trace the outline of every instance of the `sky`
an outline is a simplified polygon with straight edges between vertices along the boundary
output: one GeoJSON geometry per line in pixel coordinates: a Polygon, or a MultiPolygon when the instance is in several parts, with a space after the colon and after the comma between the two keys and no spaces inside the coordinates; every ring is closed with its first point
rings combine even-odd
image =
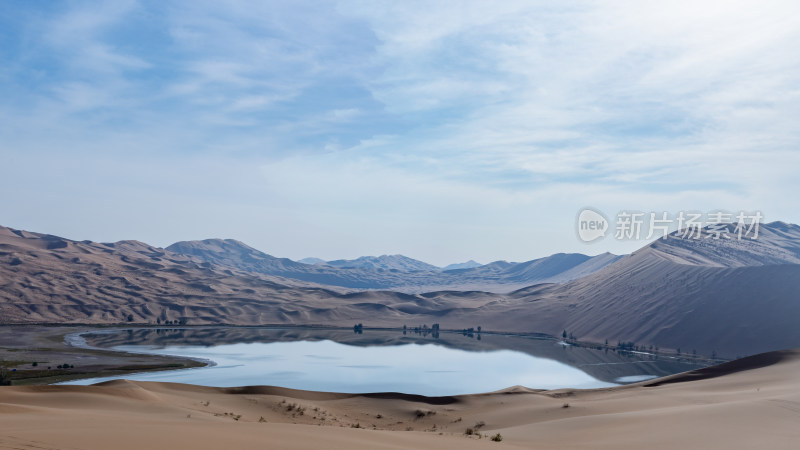
{"type": "Polygon", "coordinates": [[[477,1],[89,1],[37,2],[9,0],[0,6],[0,225],[100,242],[135,239],[159,246],[190,239],[233,238],[278,257],[335,259],[398,253],[439,265],[465,261],[524,261],[558,252],[629,253],[647,242],[606,238],[587,244],[577,238],[576,218],[581,208],[592,207],[612,219],[621,211],[759,211],[767,221],[800,222],[797,194],[800,190],[800,3],[792,1],[599,1],[595,2],[477,1]]]}

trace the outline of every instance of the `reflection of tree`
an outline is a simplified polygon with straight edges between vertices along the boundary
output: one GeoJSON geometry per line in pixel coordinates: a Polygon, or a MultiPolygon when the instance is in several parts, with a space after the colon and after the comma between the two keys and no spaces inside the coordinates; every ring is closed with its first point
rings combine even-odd
{"type": "MultiPolygon", "coordinates": [[[[413,332],[424,337],[431,335],[435,339],[439,339],[439,333],[440,327],[438,323],[434,323],[430,328],[425,324],[413,328],[413,332]]],[[[406,332],[406,328],[404,324],[404,335],[406,332]]]]}

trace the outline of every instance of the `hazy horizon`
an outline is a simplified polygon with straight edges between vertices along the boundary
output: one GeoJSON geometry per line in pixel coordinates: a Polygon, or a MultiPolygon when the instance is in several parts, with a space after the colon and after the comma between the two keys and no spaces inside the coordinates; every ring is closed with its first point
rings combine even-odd
{"type": "Polygon", "coordinates": [[[4,193],[0,225],[101,243],[131,238],[162,247],[183,239],[234,238],[276,257],[350,259],[366,255],[401,254],[440,266],[467,261],[524,261],[561,252],[624,254],[647,244],[609,239],[586,245],[575,236],[576,213],[588,205],[611,215],[619,211],[761,211],[769,221],[800,222],[800,213],[786,196],[799,190],[800,132],[793,119],[800,113],[800,5],[790,2],[695,3],[586,2],[572,5],[519,2],[402,3],[383,5],[361,2],[76,2],[45,4],[12,0],[0,13],[0,157],[0,186],[4,193]]]}

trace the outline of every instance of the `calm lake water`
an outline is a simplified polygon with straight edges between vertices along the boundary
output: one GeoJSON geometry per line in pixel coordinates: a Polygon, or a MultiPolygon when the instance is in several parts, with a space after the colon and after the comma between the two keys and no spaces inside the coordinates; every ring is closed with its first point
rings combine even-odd
{"type": "Polygon", "coordinates": [[[251,385],[272,385],[298,389],[355,393],[366,392],[398,392],[436,396],[487,392],[517,385],[540,389],[607,387],[694,369],[699,365],[669,359],[568,346],[555,340],[493,335],[482,336],[442,333],[438,336],[367,330],[362,334],[342,330],[215,328],[214,329],[138,330],[87,333],[83,337],[89,345],[132,352],[173,355],[213,361],[215,365],[209,367],[80,380],[68,384],[89,384],[120,378],[144,381],[174,382],[223,387],[251,385]]]}

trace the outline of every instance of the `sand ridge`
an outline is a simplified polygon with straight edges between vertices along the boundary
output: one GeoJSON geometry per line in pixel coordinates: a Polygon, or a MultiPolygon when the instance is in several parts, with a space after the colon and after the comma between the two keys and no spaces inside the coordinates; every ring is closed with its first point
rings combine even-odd
{"type": "MultiPolygon", "coordinates": [[[[0,324],[98,324],[279,325],[307,325],[391,327],[439,324],[442,330],[458,330],[481,326],[484,331],[559,334],[566,330],[585,343],[632,342],[640,346],[729,358],[800,345],[800,330],[794,319],[800,315],[800,302],[795,294],[800,288],[800,226],[776,222],[762,226],[758,242],[670,239],[656,241],[627,256],[593,269],[570,282],[533,285],[505,294],[463,290],[474,288],[465,280],[459,281],[459,290],[412,294],[388,291],[357,291],[249,271],[230,265],[227,251],[205,262],[198,254],[182,255],[132,240],[108,244],[78,241],[0,227],[0,324]]],[[[529,284],[531,273],[546,273],[545,268],[532,263],[520,269],[529,284]]],[[[294,262],[304,270],[323,270],[316,267],[294,262]]],[[[391,276],[404,278],[415,272],[399,272],[391,276]]],[[[554,255],[550,261],[571,257],[554,255]]]]}
{"type": "Polygon", "coordinates": [[[0,388],[0,448],[199,448],[413,448],[795,448],[800,439],[800,383],[796,375],[800,367],[800,349],[763,354],[709,368],[617,388],[581,390],[540,391],[519,386],[484,394],[434,398],[391,393],[347,394],[302,391],[264,386],[217,388],[167,383],[113,381],[91,386],[37,386],[0,388]],[[500,432],[503,442],[495,443],[487,438],[500,432]],[[467,428],[474,430],[471,436],[464,434],[467,428]]]}

